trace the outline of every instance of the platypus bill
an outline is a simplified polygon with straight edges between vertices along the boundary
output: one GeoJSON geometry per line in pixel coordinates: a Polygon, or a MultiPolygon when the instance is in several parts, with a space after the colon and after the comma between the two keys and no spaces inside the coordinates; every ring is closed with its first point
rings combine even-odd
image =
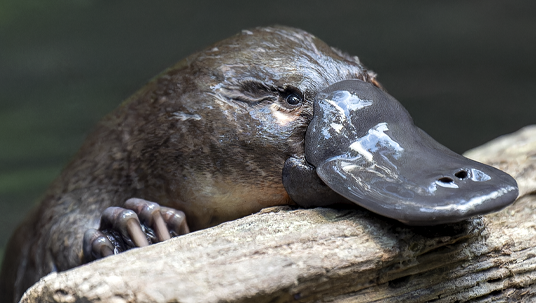
{"type": "Polygon", "coordinates": [[[518,195],[517,182],[504,172],[458,155],[435,141],[415,125],[406,110],[377,83],[374,73],[367,71],[357,58],[330,47],[309,33],[288,27],[269,27],[243,31],[187,58],[155,78],[99,123],[73,160],[53,183],[40,203],[13,235],[8,245],[0,278],[1,302],[17,302],[24,291],[41,277],[53,271],[62,271],[131,247],[141,246],[245,216],[270,206],[291,204],[304,207],[327,206],[340,203],[353,204],[409,225],[433,225],[453,222],[499,210],[512,203],[518,195]]]}

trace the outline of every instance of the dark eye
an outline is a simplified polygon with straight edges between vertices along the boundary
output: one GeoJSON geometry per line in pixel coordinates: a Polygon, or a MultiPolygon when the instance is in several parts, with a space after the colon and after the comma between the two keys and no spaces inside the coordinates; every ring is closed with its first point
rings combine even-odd
{"type": "Polygon", "coordinates": [[[290,93],[286,98],[286,102],[291,105],[296,105],[303,101],[302,100],[301,96],[295,93],[290,93]]]}

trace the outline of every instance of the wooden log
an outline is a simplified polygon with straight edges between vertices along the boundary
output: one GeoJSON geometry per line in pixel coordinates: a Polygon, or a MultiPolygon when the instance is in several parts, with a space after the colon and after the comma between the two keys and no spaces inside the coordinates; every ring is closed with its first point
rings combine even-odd
{"type": "Polygon", "coordinates": [[[536,125],[497,140],[469,152],[468,156],[494,165],[512,174],[520,184],[521,194],[515,204],[500,212],[454,224],[431,227],[409,227],[358,208],[341,208],[291,209],[287,207],[273,207],[247,217],[141,249],[136,249],[64,272],[51,274],[42,279],[26,292],[21,302],[323,302],[515,302],[528,302],[536,298],[536,125]]]}

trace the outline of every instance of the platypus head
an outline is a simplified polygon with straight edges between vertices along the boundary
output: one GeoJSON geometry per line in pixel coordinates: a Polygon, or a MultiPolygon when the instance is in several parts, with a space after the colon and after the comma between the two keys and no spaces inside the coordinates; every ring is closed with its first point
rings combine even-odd
{"type": "MultiPolygon", "coordinates": [[[[335,83],[322,91],[315,97],[313,118],[306,132],[305,149],[305,159],[324,183],[332,190],[349,200],[374,212],[400,221],[410,225],[431,225],[458,221],[479,214],[484,214],[501,209],[513,202],[518,194],[517,183],[511,176],[490,166],[466,158],[447,149],[413,124],[411,117],[398,101],[374,85],[358,80],[346,80],[335,83]]],[[[305,206],[329,200],[331,193],[326,192],[325,196],[310,192],[296,184],[306,171],[312,173],[294,162],[287,162],[284,182],[292,198],[305,206]],[[300,199],[308,195],[308,200],[300,199]]]]}
{"type": "Polygon", "coordinates": [[[166,159],[152,176],[153,184],[164,184],[157,201],[165,200],[186,212],[194,229],[243,216],[267,206],[295,203],[303,207],[324,206],[339,203],[353,203],[379,214],[412,225],[431,225],[459,221],[472,216],[498,210],[513,202],[518,193],[516,182],[512,177],[496,169],[460,156],[435,141],[416,126],[403,106],[380,87],[373,73],[366,70],[357,57],[352,57],[330,47],[307,32],[285,27],[247,30],[191,56],[166,72],[154,81],[149,96],[159,108],[158,116],[153,117],[160,131],[151,135],[159,142],[158,153],[139,152],[166,159]]]}

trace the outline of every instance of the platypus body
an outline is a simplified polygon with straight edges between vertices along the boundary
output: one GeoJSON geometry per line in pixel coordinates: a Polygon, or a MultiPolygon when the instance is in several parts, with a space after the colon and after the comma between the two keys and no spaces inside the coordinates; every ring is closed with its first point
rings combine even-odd
{"type": "Polygon", "coordinates": [[[309,33],[288,27],[270,27],[246,30],[186,58],[151,81],[98,124],[75,157],[51,186],[41,202],[12,236],[4,259],[1,277],[2,302],[16,301],[29,286],[51,271],[62,271],[82,264],[84,259],[83,245],[94,245],[83,238],[86,230],[98,229],[101,216],[109,207],[120,206],[133,197],[185,212],[190,230],[198,230],[254,213],[265,207],[278,205],[323,206],[341,203],[356,204],[376,213],[412,225],[432,225],[454,222],[501,209],[514,201],[518,193],[516,181],[499,170],[465,158],[447,149],[414,125],[407,111],[377,83],[374,73],[365,69],[357,58],[330,47],[309,33]]]}

